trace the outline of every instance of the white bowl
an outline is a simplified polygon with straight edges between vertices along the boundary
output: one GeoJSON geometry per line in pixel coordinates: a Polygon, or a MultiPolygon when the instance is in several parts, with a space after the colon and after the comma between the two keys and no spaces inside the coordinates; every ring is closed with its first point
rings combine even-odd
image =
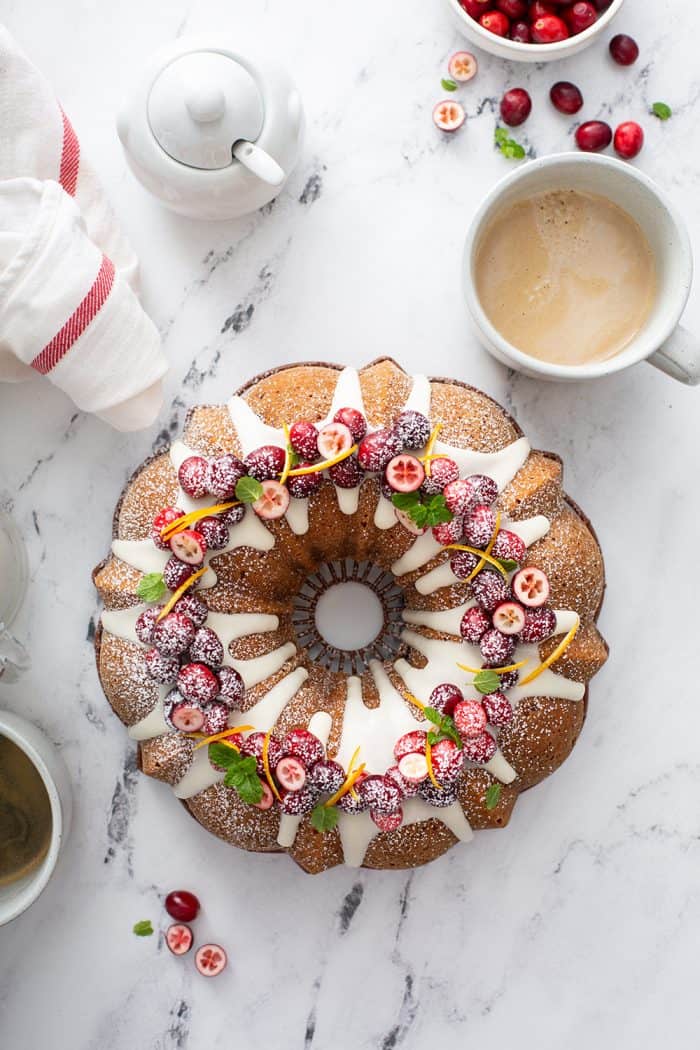
{"type": "Polygon", "coordinates": [[[463,9],[457,0],[445,0],[452,19],[460,31],[471,43],[496,56],[514,61],[529,62],[546,62],[559,60],[570,56],[588,47],[610,24],[620,11],[625,0],[613,0],[610,6],[593,25],[583,32],[559,42],[548,44],[527,44],[500,37],[486,30],[463,9]]]}
{"type": "Polygon", "coordinates": [[[39,729],[24,719],[7,711],[0,711],[0,735],[7,737],[25,752],[42,777],[50,802],[52,822],[51,840],[47,854],[38,868],[23,878],[0,888],[0,926],[10,922],[28,908],[41,894],[53,873],[63,844],[69,832],[72,812],[72,799],[69,777],[65,766],[55,747],[39,729]]]}

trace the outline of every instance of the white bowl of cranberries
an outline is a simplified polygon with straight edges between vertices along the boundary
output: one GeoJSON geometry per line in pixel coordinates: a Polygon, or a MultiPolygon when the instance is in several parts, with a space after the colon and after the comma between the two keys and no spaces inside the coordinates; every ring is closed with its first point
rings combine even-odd
{"type": "Polygon", "coordinates": [[[587,47],[615,18],[625,0],[445,0],[461,33],[475,45],[497,56],[516,61],[537,62],[558,60],[569,56],[587,47]]]}

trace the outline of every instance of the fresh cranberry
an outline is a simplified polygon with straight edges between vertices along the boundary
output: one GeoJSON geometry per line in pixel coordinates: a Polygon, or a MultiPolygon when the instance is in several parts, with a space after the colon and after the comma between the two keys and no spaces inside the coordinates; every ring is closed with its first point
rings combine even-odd
{"type": "Polygon", "coordinates": [[[218,675],[219,685],[221,697],[228,703],[228,706],[237,706],[245,695],[245,686],[242,677],[236,669],[226,666],[219,668],[218,675]]]}
{"type": "Polygon", "coordinates": [[[483,636],[492,626],[491,621],[485,612],[476,605],[466,610],[460,624],[460,632],[463,639],[473,645],[478,645],[483,636]]]}
{"type": "Polygon", "coordinates": [[[415,450],[423,448],[428,442],[431,431],[429,419],[421,413],[413,410],[406,410],[398,416],[394,428],[400,439],[405,449],[415,450]]]}
{"type": "Polygon", "coordinates": [[[168,560],[163,570],[163,579],[166,586],[170,591],[174,592],[194,574],[196,568],[192,565],[188,565],[173,554],[168,560]]]}
{"type": "Polygon", "coordinates": [[[618,34],[611,39],[609,47],[610,53],[615,62],[621,65],[626,66],[632,65],[637,59],[639,55],[639,48],[635,40],[627,34],[618,34]]]}
{"type": "Polygon", "coordinates": [[[482,637],[479,643],[481,653],[485,661],[495,667],[504,665],[512,658],[516,645],[516,637],[503,634],[495,628],[490,628],[482,637]]]}
{"type": "Polygon", "coordinates": [[[283,471],[286,457],[284,449],[279,446],[271,445],[264,445],[251,452],[245,457],[244,464],[246,470],[249,475],[259,481],[276,480],[279,474],[283,471]]]}
{"type": "Polygon", "coordinates": [[[390,460],[400,453],[402,449],[400,437],[391,429],[381,429],[366,436],[361,442],[358,449],[358,460],[361,467],[366,470],[376,472],[382,471],[386,467],[390,460]]]}
{"type": "Polygon", "coordinates": [[[513,717],[513,709],[511,703],[502,692],[498,691],[484,697],[482,702],[489,724],[497,728],[501,728],[511,724],[513,717]]]}
{"type": "Polygon", "coordinates": [[[553,634],[556,626],[556,616],[553,610],[546,607],[530,608],[525,610],[525,622],[521,632],[521,640],[525,643],[538,643],[547,639],[553,634]]]}
{"type": "Polygon", "coordinates": [[[331,481],[340,488],[347,489],[355,488],[360,485],[364,477],[364,473],[355,454],[353,454],[330,468],[328,472],[331,481]]]}
{"type": "Polygon", "coordinates": [[[195,628],[191,619],[183,614],[172,611],[155,625],[153,632],[153,645],[162,653],[167,656],[173,656],[183,654],[190,647],[195,635],[195,628]]]}
{"type": "Polygon", "coordinates": [[[200,909],[200,903],[197,897],[191,892],[182,890],[171,891],[166,897],[165,902],[165,909],[171,917],[180,922],[190,922],[195,919],[200,909]]]}
{"type": "Polygon", "coordinates": [[[559,81],[553,85],[550,91],[550,98],[556,109],[563,113],[571,115],[579,112],[583,105],[584,100],[581,92],[579,88],[571,82],[559,81]]]}
{"type": "Polygon", "coordinates": [[[227,546],[229,539],[229,531],[228,527],[219,517],[213,516],[208,516],[197,521],[197,530],[204,538],[208,549],[215,550],[220,550],[227,546]]]}
{"type": "Polygon", "coordinates": [[[455,576],[461,580],[466,580],[472,573],[478,564],[479,559],[473,554],[467,551],[459,551],[451,557],[450,566],[455,576]]]}
{"type": "Polygon", "coordinates": [[[220,667],[223,661],[224,651],[222,643],[215,631],[208,627],[201,627],[197,630],[188,654],[192,660],[216,669],[220,667]]]}
{"type": "Polygon", "coordinates": [[[506,15],[499,11],[490,11],[481,15],[479,20],[480,24],[483,28],[496,35],[502,37],[506,36],[508,32],[510,24],[509,20],[506,15]]]}
{"type": "Polygon", "coordinates": [[[183,491],[193,499],[200,499],[208,494],[208,481],[209,465],[207,460],[200,456],[189,456],[181,464],[178,471],[178,480],[183,491]]]}
{"type": "Polygon", "coordinates": [[[482,14],[489,10],[493,0],[459,0],[461,7],[474,19],[478,21],[482,14]]]}
{"type": "Polygon", "coordinates": [[[576,141],[578,146],[582,151],[591,152],[597,152],[606,148],[612,140],[613,135],[612,130],[608,124],[602,121],[595,120],[585,122],[579,126],[576,132],[576,141]]]}
{"type": "Polygon", "coordinates": [[[208,477],[208,489],[212,495],[222,500],[231,500],[234,496],[237,483],[246,472],[243,464],[237,456],[229,453],[217,456],[210,461],[208,477]]]}
{"type": "Polygon", "coordinates": [[[499,572],[491,570],[484,570],[476,576],[471,585],[474,596],[481,607],[486,613],[492,614],[500,603],[510,598],[510,589],[506,581],[499,572]]]}
{"type": "Polygon", "coordinates": [[[528,9],[528,4],[527,0],[496,0],[496,8],[502,12],[510,19],[522,19],[527,15],[528,9]]]}
{"type": "Polygon", "coordinates": [[[534,2],[530,3],[529,18],[531,23],[539,19],[555,13],[555,3],[540,2],[540,0],[534,0],[534,2]]]}
{"type": "Polygon", "coordinates": [[[514,88],[507,91],[502,98],[500,105],[500,111],[503,121],[510,126],[519,126],[525,121],[531,112],[532,104],[530,96],[526,90],[521,88],[514,88]]]}
{"type": "MultiPolygon", "coordinates": [[[[321,471],[316,471],[311,473],[289,477],[286,482],[290,495],[295,498],[302,499],[308,498],[320,488],[323,480],[323,475],[321,471]]],[[[306,463],[299,463],[300,467],[309,466],[312,464],[306,463]]]]}
{"type": "Polygon", "coordinates": [[[321,741],[306,728],[297,728],[289,731],[282,740],[282,750],[285,755],[291,755],[302,761],[305,767],[309,768],[325,756],[325,750],[321,741]]]}
{"type": "Polygon", "coordinates": [[[626,159],[631,159],[637,156],[643,147],[644,141],[644,131],[638,123],[632,121],[628,121],[619,125],[614,134],[614,147],[618,155],[626,159]]]}
{"type": "Polygon", "coordinates": [[[363,439],[367,432],[367,426],[365,418],[359,410],[349,407],[345,407],[338,410],[333,417],[334,422],[344,424],[350,431],[353,443],[357,443],[363,439]]]}
{"type": "Polygon", "coordinates": [[[515,533],[508,530],[500,530],[497,535],[492,551],[493,556],[500,559],[511,560],[520,563],[525,558],[527,549],[523,540],[515,533]]]}
{"type": "Polygon", "coordinates": [[[447,546],[451,544],[456,543],[462,538],[464,526],[464,520],[460,517],[455,517],[449,522],[440,524],[433,527],[432,532],[434,539],[443,546],[447,546]]]}
{"type": "Polygon", "coordinates": [[[152,645],[153,633],[157,619],[163,606],[153,606],[143,611],[136,620],[135,628],[135,632],[139,641],[146,645],[152,645]]]}
{"type": "Polygon", "coordinates": [[[556,15],[549,14],[537,19],[532,23],[531,30],[533,42],[537,44],[546,44],[558,42],[569,38],[569,31],[564,21],[556,15]]]}
{"type": "Polygon", "coordinates": [[[465,758],[473,763],[483,764],[487,763],[496,753],[497,747],[495,740],[486,730],[477,737],[463,740],[463,747],[465,758]]]}
{"type": "Polygon", "coordinates": [[[165,550],[169,549],[169,542],[161,538],[161,533],[163,529],[174,521],[184,516],[184,511],[175,507],[167,507],[160,511],[153,520],[151,531],[151,537],[158,549],[165,550]]]}
{"type": "Polygon", "coordinates": [[[203,705],[208,703],[217,698],[219,691],[219,681],[211,669],[202,663],[193,662],[184,665],[179,670],[177,682],[179,692],[186,700],[196,702],[203,705]]]}
{"type": "Polygon", "coordinates": [[[495,530],[496,518],[491,508],[485,505],[477,505],[465,520],[464,529],[464,535],[468,545],[479,548],[485,548],[491,539],[495,530]]]}
{"type": "Polygon", "coordinates": [[[519,21],[512,23],[509,35],[510,39],[517,42],[528,44],[532,42],[530,27],[528,23],[523,21],[519,21]]]}
{"type": "Polygon", "coordinates": [[[429,699],[429,706],[443,714],[451,716],[453,713],[456,705],[463,700],[463,695],[461,689],[456,685],[452,683],[442,683],[435,687],[431,693],[429,699]]]}
{"type": "Polygon", "coordinates": [[[196,628],[202,627],[207,618],[209,610],[206,604],[194,594],[190,593],[182,596],[177,602],[174,608],[175,612],[182,613],[190,618],[196,628]]]}
{"type": "Polygon", "coordinates": [[[438,457],[430,462],[430,474],[426,477],[422,487],[423,493],[427,495],[434,495],[443,492],[445,487],[451,482],[459,479],[459,469],[456,463],[452,460],[446,457],[438,457]]]}
{"type": "Polygon", "coordinates": [[[154,647],[146,652],[145,659],[147,670],[150,677],[160,684],[169,684],[174,682],[177,677],[179,666],[179,659],[177,655],[167,656],[154,647]]]}
{"type": "Polygon", "coordinates": [[[318,429],[314,424],[308,421],[299,421],[292,425],[289,432],[290,444],[294,452],[305,460],[314,461],[318,455],[317,443],[318,439],[318,429]]]}
{"type": "Polygon", "coordinates": [[[576,2],[564,10],[564,17],[570,32],[574,35],[578,34],[586,30],[597,21],[598,15],[597,11],[593,4],[582,0],[582,2],[576,2]]]}

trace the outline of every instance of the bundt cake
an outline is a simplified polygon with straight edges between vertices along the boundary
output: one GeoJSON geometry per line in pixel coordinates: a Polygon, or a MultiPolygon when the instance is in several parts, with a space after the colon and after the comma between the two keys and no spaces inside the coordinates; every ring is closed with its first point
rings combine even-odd
{"type": "Polygon", "coordinates": [[[562,490],[562,465],[557,455],[532,450],[514,420],[488,396],[458,381],[410,376],[384,357],[360,370],[310,362],[278,368],[249,382],[224,406],[198,406],[189,411],[183,438],[142,464],[129,481],[115,511],[111,554],[93,573],[104,608],[96,638],[97,666],[106,697],[138,746],[142,772],[166,782],[203,827],[243,850],[288,853],[304,870],[316,873],[341,863],[377,869],[421,866],[480,829],[505,826],[519,795],[552,773],[570,753],[583,725],[589,681],[607,659],[607,646],[595,627],[604,592],[604,566],[598,543],[586,518],[562,490]],[[326,640],[316,620],[317,602],[332,586],[349,582],[370,587],[380,600],[384,624],[375,638],[352,649],[326,640]]]}

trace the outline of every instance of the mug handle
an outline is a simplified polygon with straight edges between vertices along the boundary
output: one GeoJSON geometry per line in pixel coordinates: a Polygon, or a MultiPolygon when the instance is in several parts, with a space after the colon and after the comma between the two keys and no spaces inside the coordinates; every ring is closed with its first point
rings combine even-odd
{"type": "Polygon", "coordinates": [[[671,377],[687,385],[692,386],[700,384],[700,341],[686,329],[679,325],[664,345],[647,359],[649,363],[671,377]]]}

